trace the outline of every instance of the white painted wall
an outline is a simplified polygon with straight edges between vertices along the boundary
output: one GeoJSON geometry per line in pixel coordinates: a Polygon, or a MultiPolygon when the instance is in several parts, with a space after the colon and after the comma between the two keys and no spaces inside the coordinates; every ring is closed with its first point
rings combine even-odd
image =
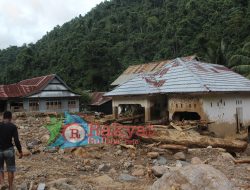
{"type": "Polygon", "coordinates": [[[214,121],[215,123],[216,124],[211,124],[210,130],[215,132],[219,134],[219,136],[232,136],[236,131],[236,118],[235,116],[236,112],[236,108],[242,108],[243,110],[243,126],[249,126],[250,124],[250,94],[249,96],[243,95],[238,95],[234,94],[236,95],[226,95],[214,96],[216,95],[210,96],[203,96],[202,99],[203,105],[203,109],[206,114],[208,117],[209,121],[214,121]]]}

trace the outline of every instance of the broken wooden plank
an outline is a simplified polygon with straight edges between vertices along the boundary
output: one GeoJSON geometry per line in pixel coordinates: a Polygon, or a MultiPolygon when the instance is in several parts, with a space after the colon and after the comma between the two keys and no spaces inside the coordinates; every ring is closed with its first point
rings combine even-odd
{"type": "Polygon", "coordinates": [[[174,128],[179,131],[183,131],[182,128],[172,122],[169,124],[174,128]]]}
{"type": "Polygon", "coordinates": [[[174,144],[163,144],[159,146],[159,148],[166,149],[174,150],[178,150],[187,151],[188,149],[186,146],[174,144]]]}

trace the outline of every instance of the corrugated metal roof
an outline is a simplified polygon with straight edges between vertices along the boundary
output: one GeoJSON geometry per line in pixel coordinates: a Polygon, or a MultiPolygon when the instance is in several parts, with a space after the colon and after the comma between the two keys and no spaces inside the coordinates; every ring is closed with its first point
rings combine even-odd
{"type": "MultiPolygon", "coordinates": [[[[172,61],[173,60],[164,60],[162,61],[154,62],[143,64],[129,66],[112,84],[110,85],[115,86],[120,85],[137,76],[142,73],[152,73],[156,71],[161,70],[164,66],[172,61]]],[[[188,60],[192,60],[196,58],[196,56],[194,55],[190,56],[188,56],[183,58],[183,59],[188,60]]]]}
{"type": "Polygon", "coordinates": [[[112,98],[110,97],[106,97],[104,96],[105,92],[93,92],[91,95],[91,101],[90,105],[95,106],[99,106],[103,104],[112,100],[112,98]]]}
{"type": "Polygon", "coordinates": [[[53,74],[44,76],[38,77],[36,77],[31,79],[27,79],[14,84],[6,85],[0,85],[0,99],[15,98],[20,97],[24,97],[29,96],[35,94],[39,92],[45,87],[49,84],[48,83],[56,77],[60,80],[61,80],[57,75],[53,74]]]}
{"type": "Polygon", "coordinates": [[[176,93],[219,92],[250,92],[250,80],[232,71],[226,67],[221,65],[212,64],[200,62],[195,60],[190,60],[178,58],[163,66],[162,69],[150,74],[141,74],[136,77],[131,79],[123,84],[117,87],[112,91],[104,95],[110,96],[131,95],[149,94],[160,93],[176,93]]]}

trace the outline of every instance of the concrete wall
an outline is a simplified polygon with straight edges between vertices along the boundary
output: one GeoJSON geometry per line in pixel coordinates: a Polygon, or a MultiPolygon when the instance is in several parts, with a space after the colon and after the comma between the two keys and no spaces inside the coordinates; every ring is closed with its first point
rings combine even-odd
{"type": "Polygon", "coordinates": [[[169,118],[172,119],[175,112],[195,112],[199,114],[201,118],[201,120],[206,120],[207,118],[206,114],[204,113],[203,108],[202,102],[199,96],[194,96],[180,95],[176,95],[174,96],[169,96],[168,99],[169,99],[168,104],[169,118]]]}
{"type": "Polygon", "coordinates": [[[201,120],[205,120],[213,123],[209,125],[209,130],[215,133],[217,136],[222,137],[231,136],[235,136],[237,131],[236,112],[236,108],[242,108],[242,123],[244,127],[250,126],[250,96],[242,95],[228,94],[215,95],[181,95],[169,96],[169,102],[168,106],[169,114],[170,119],[172,119],[174,112],[195,112],[199,114],[201,118],[201,120]]]}
{"type": "MultiPolygon", "coordinates": [[[[211,124],[209,128],[218,135],[223,137],[226,136],[234,136],[237,131],[236,113],[236,109],[238,108],[242,109],[242,118],[238,119],[241,120],[244,127],[250,126],[250,96],[238,95],[225,95],[217,96],[213,95],[215,96],[205,96],[202,98],[203,102],[203,108],[206,113],[207,114],[210,121],[214,121],[216,123],[211,124]]],[[[241,117],[241,113],[239,113],[239,117],[241,117]]]]}

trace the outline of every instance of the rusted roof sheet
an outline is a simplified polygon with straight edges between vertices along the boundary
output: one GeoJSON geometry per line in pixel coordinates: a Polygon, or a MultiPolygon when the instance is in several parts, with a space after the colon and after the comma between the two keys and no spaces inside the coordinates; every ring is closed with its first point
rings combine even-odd
{"type": "Polygon", "coordinates": [[[190,60],[178,58],[163,66],[162,69],[149,74],[142,73],[126,82],[105,95],[109,96],[130,95],[150,94],[161,93],[196,93],[219,92],[250,92],[250,80],[236,73],[224,66],[220,65],[205,63],[194,60],[190,60]]]}
{"type": "MultiPolygon", "coordinates": [[[[122,84],[127,81],[137,76],[142,73],[151,73],[157,71],[161,69],[167,64],[171,62],[171,60],[164,60],[162,61],[154,62],[143,64],[129,66],[115,81],[110,85],[115,86],[122,84]]],[[[194,55],[186,57],[185,57],[182,59],[188,60],[192,60],[196,58],[196,56],[194,55]]]]}
{"type": "Polygon", "coordinates": [[[55,73],[51,75],[43,76],[25,80],[19,82],[14,84],[6,85],[0,85],[0,99],[15,98],[19,97],[23,97],[31,95],[36,93],[42,90],[50,81],[56,77],[55,73]]]}
{"type": "Polygon", "coordinates": [[[90,105],[93,106],[99,106],[103,104],[112,100],[112,99],[113,98],[104,96],[105,92],[95,92],[91,94],[91,101],[90,105]]]}

